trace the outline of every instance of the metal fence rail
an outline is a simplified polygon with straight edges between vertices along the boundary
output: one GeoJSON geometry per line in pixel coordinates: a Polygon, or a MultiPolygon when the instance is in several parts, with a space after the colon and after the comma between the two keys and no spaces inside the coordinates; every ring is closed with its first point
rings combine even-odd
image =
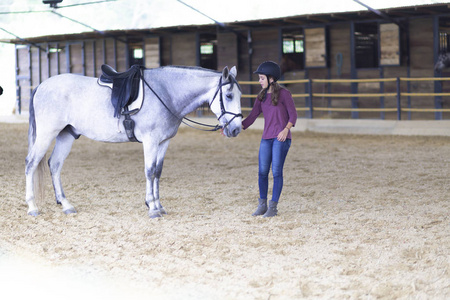
{"type": "MultiPolygon", "coordinates": [[[[450,97],[450,92],[409,92],[409,85],[412,82],[441,82],[450,81],[450,77],[416,78],[398,77],[394,78],[351,79],[311,79],[289,80],[278,81],[279,83],[295,85],[300,84],[305,85],[305,93],[292,93],[293,99],[304,99],[305,105],[296,105],[297,111],[301,111],[306,113],[307,118],[314,118],[314,112],[338,112],[336,113],[348,112],[352,112],[352,118],[359,118],[358,112],[374,112],[384,114],[385,112],[396,113],[396,120],[402,120],[402,112],[408,114],[408,119],[411,119],[411,113],[435,113],[435,119],[439,120],[443,118],[443,113],[450,113],[450,108],[444,108],[443,105],[442,97],[450,97]],[[380,83],[380,85],[387,83],[395,83],[395,87],[393,91],[387,92],[359,93],[357,88],[352,88],[352,92],[315,92],[314,89],[318,84],[331,84],[335,85],[344,84],[357,85],[363,83],[380,83]],[[318,100],[323,98],[332,99],[339,99],[345,102],[345,98],[350,98],[351,107],[334,107],[330,106],[326,107],[316,105],[318,100]],[[411,99],[422,97],[434,97],[434,107],[413,107],[411,99]],[[357,102],[369,98],[380,98],[379,107],[358,107],[357,102]],[[385,98],[390,99],[391,107],[384,107],[385,98]],[[402,107],[402,101],[408,98],[406,107],[402,107]],[[404,85],[408,85],[406,92],[404,85]]],[[[259,86],[259,82],[255,81],[239,81],[239,85],[255,85],[259,86]]],[[[17,105],[20,113],[23,100],[29,100],[19,96],[19,91],[17,97],[17,105]]],[[[255,99],[258,94],[242,94],[241,98],[246,99],[255,99]]],[[[242,107],[242,111],[250,111],[252,107],[242,107]]],[[[30,90],[30,95],[33,87],[28,87],[30,90]]]]}
{"type": "MultiPolygon", "coordinates": [[[[423,82],[450,81],[450,78],[412,78],[398,77],[396,78],[349,79],[308,79],[279,81],[280,84],[301,84],[305,85],[306,93],[297,93],[292,94],[294,99],[303,98],[306,104],[297,108],[298,111],[305,111],[309,112],[308,117],[313,118],[315,111],[339,112],[350,112],[354,113],[363,112],[396,112],[398,121],[402,119],[402,112],[411,113],[411,112],[424,113],[429,113],[431,112],[436,114],[436,119],[442,119],[442,113],[446,112],[450,112],[450,108],[442,108],[442,101],[438,101],[441,97],[450,96],[450,92],[409,92],[409,84],[414,81],[423,82]],[[348,93],[334,92],[314,92],[314,84],[347,84],[356,85],[361,83],[395,83],[395,91],[370,93],[359,93],[356,88],[352,88],[352,92],[348,93]],[[384,107],[362,108],[354,104],[361,98],[378,98],[383,99],[380,103],[384,106],[384,98],[394,99],[395,106],[389,107],[384,107]],[[347,98],[351,98],[351,107],[346,108],[340,107],[321,107],[314,104],[318,98],[338,99],[347,98]],[[435,97],[435,107],[429,107],[425,108],[419,107],[412,107],[411,97],[435,97]],[[408,98],[407,107],[402,107],[402,99],[408,98]],[[408,86],[407,91],[402,91],[402,86],[405,82],[408,86]]],[[[251,81],[238,81],[242,85],[259,85],[259,82],[251,81]]],[[[241,98],[256,98],[257,94],[243,94],[241,98]]],[[[251,110],[251,107],[243,107],[243,111],[251,110]]]]}

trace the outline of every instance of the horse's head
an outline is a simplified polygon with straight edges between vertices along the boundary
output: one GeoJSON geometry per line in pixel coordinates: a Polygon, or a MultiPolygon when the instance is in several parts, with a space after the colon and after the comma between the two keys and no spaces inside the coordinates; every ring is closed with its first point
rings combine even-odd
{"type": "Polygon", "coordinates": [[[237,71],[235,66],[230,70],[226,66],[222,73],[217,91],[211,105],[211,109],[217,117],[223,129],[223,133],[228,137],[236,137],[241,131],[242,126],[241,124],[242,120],[241,105],[241,90],[236,78],[237,71]]]}
{"type": "Polygon", "coordinates": [[[444,52],[440,54],[434,67],[435,71],[440,72],[445,68],[449,66],[450,66],[450,54],[446,52],[444,52]]]}

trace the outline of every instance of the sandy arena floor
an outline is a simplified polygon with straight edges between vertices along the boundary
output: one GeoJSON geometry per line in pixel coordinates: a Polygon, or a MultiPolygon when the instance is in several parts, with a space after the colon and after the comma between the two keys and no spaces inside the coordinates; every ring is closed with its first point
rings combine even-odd
{"type": "Polygon", "coordinates": [[[0,296],[11,293],[15,296],[43,296],[47,299],[97,299],[101,296],[113,299],[272,299],[449,299],[450,292],[450,137],[417,137],[338,135],[295,132],[285,168],[285,183],[277,217],[268,219],[251,216],[257,201],[257,154],[261,132],[249,129],[233,140],[217,134],[182,128],[172,141],[167,152],[161,184],[162,203],[170,214],[154,221],[148,218],[144,202],[145,186],[142,146],[137,143],[115,144],[98,143],[82,137],[75,144],[63,170],[63,182],[67,197],[78,210],[78,214],[66,216],[55,203],[49,175],[47,182],[46,199],[39,204],[43,214],[36,218],[26,215],[24,165],[27,149],[27,124],[0,124],[0,296]]]}

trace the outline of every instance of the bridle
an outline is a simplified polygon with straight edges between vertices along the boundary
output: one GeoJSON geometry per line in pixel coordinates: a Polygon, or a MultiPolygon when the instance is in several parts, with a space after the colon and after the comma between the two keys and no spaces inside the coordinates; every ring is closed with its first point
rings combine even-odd
{"type": "Polygon", "coordinates": [[[227,127],[236,117],[243,117],[242,113],[238,113],[238,114],[227,111],[226,110],[224,106],[223,96],[222,87],[226,85],[230,84],[232,88],[235,83],[237,85],[239,90],[241,91],[240,85],[239,85],[237,81],[233,76],[228,76],[231,78],[229,82],[223,83],[222,82],[222,77],[220,77],[219,84],[217,89],[213,97],[213,100],[209,103],[210,107],[216,98],[218,92],[220,96],[219,100],[220,99],[221,114],[218,118],[218,122],[225,114],[229,114],[233,116],[223,127],[219,125],[215,125],[220,127],[218,129],[227,127]]]}
{"type": "Polygon", "coordinates": [[[146,78],[142,77],[143,81],[147,86],[155,95],[158,99],[163,105],[174,117],[178,119],[184,124],[190,127],[198,130],[207,131],[215,131],[226,128],[236,117],[243,117],[242,113],[237,113],[230,112],[225,109],[223,97],[222,87],[229,84],[230,84],[232,88],[235,83],[241,92],[240,86],[237,81],[234,77],[230,75],[230,81],[222,83],[222,76],[220,77],[219,84],[211,102],[209,102],[210,108],[216,98],[216,97],[219,92],[219,97],[221,112],[221,114],[218,118],[219,123],[222,117],[227,114],[234,115],[225,125],[211,125],[197,122],[186,117],[180,118],[173,113],[160,97],[153,89],[145,79],[146,78]],[[188,121],[195,124],[207,127],[212,127],[212,129],[203,129],[195,127],[185,122],[184,120],[188,121]]]}

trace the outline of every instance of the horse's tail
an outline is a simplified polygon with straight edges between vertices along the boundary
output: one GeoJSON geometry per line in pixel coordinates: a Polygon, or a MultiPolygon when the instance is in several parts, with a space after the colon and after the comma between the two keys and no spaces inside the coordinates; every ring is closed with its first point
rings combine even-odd
{"type": "Polygon", "coordinates": [[[36,123],[35,119],[34,102],[34,97],[37,90],[37,88],[35,88],[32,92],[32,93],[29,104],[29,120],[28,139],[28,152],[30,152],[33,145],[34,145],[36,138],[36,123]]]}
{"type": "MultiPolygon", "coordinates": [[[[35,94],[39,86],[33,90],[30,100],[29,107],[29,118],[28,141],[28,153],[30,154],[32,148],[35,143],[36,139],[36,125],[34,105],[34,100],[35,94]]],[[[45,195],[44,194],[45,188],[44,190],[45,180],[44,182],[45,166],[46,156],[44,156],[39,163],[34,178],[34,182],[33,182],[36,199],[43,199],[45,195]]]]}

